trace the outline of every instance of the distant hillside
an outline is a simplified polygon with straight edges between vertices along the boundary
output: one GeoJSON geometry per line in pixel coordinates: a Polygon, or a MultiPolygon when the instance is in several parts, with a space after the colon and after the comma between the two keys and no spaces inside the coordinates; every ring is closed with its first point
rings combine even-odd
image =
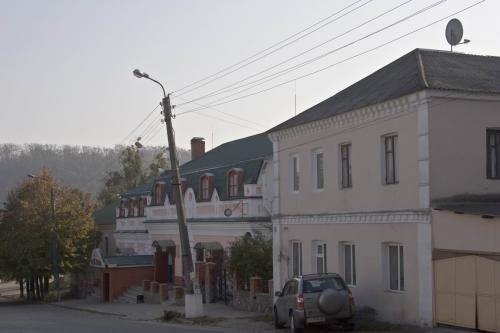
{"type": "MultiPolygon", "coordinates": [[[[19,145],[11,144],[0,144],[0,204],[5,201],[8,191],[14,187],[29,174],[38,172],[43,166],[51,170],[55,178],[62,183],[78,188],[95,196],[102,189],[104,176],[110,171],[116,171],[120,169],[120,152],[123,146],[115,146],[115,148],[105,148],[82,146],[65,146],[34,144],[19,145]]],[[[156,153],[165,148],[159,147],[145,147],[141,150],[144,160],[144,166],[148,166],[156,153]]],[[[181,164],[191,159],[189,150],[179,149],[178,154],[181,164]]]]}

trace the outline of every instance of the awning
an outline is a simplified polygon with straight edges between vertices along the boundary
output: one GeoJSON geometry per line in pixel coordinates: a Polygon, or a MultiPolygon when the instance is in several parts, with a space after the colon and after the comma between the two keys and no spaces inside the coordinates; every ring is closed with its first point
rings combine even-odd
{"type": "Polygon", "coordinates": [[[152,242],[152,247],[159,249],[165,249],[168,247],[175,247],[176,245],[174,241],[170,240],[156,240],[152,242]]]}
{"type": "Polygon", "coordinates": [[[197,249],[218,250],[223,250],[223,249],[222,245],[218,242],[198,242],[195,246],[194,248],[197,249]]]}

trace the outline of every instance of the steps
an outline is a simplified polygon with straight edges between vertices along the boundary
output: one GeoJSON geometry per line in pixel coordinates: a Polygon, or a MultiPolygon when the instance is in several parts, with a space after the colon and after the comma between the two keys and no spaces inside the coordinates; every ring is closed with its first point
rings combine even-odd
{"type": "Polygon", "coordinates": [[[126,292],[114,300],[115,303],[124,303],[133,304],[137,303],[137,295],[142,295],[143,291],[141,286],[131,286],[126,292]]]}

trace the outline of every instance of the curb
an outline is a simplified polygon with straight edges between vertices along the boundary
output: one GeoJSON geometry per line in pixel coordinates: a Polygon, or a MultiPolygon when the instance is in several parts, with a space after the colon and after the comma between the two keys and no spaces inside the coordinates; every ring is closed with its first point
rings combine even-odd
{"type": "Polygon", "coordinates": [[[96,314],[107,315],[111,316],[124,317],[128,317],[124,314],[120,313],[107,312],[90,309],[65,305],[54,303],[49,303],[47,304],[56,307],[63,308],[71,310],[86,312],[96,314]]]}

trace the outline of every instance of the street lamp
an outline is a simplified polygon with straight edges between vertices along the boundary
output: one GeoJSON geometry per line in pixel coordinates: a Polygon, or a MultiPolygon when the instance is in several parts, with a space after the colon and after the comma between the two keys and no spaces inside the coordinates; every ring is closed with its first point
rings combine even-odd
{"type": "Polygon", "coordinates": [[[177,215],[182,254],[183,275],[186,289],[185,302],[186,318],[201,316],[201,306],[196,303],[201,303],[201,299],[197,300],[199,295],[194,295],[192,276],[193,272],[193,263],[189,241],[188,232],[185,215],[184,204],[182,193],[179,168],[177,158],[176,147],[172,123],[172,114],[170,100],[170,96],[166,94],[164,87],[160,82],[152,78],[146,73],[136,69],[132,72],[138,78],[145,78],[158,84],[162,89],[164,96],[162,102],[164,120],[166,124],[169,152],[172,169],[172,178],[171,182],[173,190],[174,199],[176,204],[177,215]]]}
{"type": "MultiPolygon", "coordinates": [[[[58,243],[55,225],[55,196],[54,189],[51,185],[50,191],[51,213],[51,221],[54,228],[53,235],[54,238],[52,244],[52,255],[51,253],[52,260],[53,272],[55,288],[57,296],[58,302],[60,299],[60,281],[59,276],[58,253],[58,243]]],[[[32,179],[43,179],[36,175],[32,174],[28,174],[27,176],[32,179]]]]}

